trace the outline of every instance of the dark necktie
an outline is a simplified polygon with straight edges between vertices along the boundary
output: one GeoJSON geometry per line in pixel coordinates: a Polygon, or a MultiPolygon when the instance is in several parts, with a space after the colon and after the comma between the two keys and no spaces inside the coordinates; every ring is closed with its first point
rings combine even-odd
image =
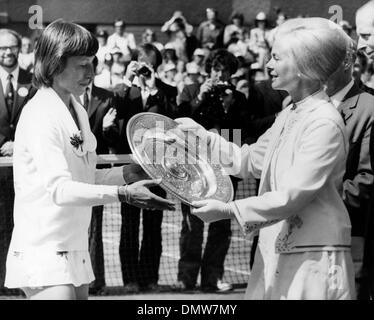
{"type": "Polygon", "coordinates": [[[7,107],[9,113],[11,113],[13,105],[14,99],[14,89],[12,81],[13,76],[12,74],[8,74],[7,79],[7,83],[5,93],[5,99],[7,107]]]}
{"type": "Polygon", "coordinates": [[[87,112],[88,109],[89,103],[89,98],[88,94],[89,88],[86,88],[83,99],[83,105],[87,112]]]}

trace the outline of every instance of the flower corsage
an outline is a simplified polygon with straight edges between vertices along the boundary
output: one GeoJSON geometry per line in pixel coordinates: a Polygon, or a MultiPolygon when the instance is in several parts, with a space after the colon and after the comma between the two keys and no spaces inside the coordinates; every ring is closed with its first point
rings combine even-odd
{"type": "Polygon", "coordinates": [[[74,152],[79,156],[81,156],[84,154],[82,144],[83,146],[83,140],[82,138],[81,131],[78,131],[78,133],[74,133],[70,138],[70,142],[73,147],[74,152]]]}

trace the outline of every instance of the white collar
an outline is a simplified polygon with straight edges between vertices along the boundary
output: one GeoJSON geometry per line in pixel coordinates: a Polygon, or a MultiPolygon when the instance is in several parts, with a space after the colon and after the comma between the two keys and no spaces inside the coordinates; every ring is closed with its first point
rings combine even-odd
{"type": "Polygon", "coordinates": [[[91,96],[92,91],[93,81],[91,81],[89,85],[87,87],[89,96],[91,96]]]}
{"type": "MultiPolygon", "coordinates": [[[[91,100],[92,88],[93,84],[92,80],[88,86],[87,86],[85,90],[87,90],[89,101],[91,100]]],[[[79,96],[80,103],[81,102],[85,101],[84,100],[84,92],[83,94],[79,96]]]]}
{"type": "MultiPolygon", "coordinates": [[[[331,100],[329,98],[325,91],[321,89],[321,90],[315,92],[302,100],[295,103],[297,112],[301,111],[302,110],[309,109],[309,107],[315,106],[323,100],[327,102],[331,100]]],[[[291,108],[292,110],[292,104],[290,104],[291,108]]]]}
{"type": "MultiPolygon", "coordinates": [[[[8,80],[7,79],[9,73],[2,67],[0,65],[0,78],[3,83],[8,80]]],[[[9,74],[12,74],[13,78],[13,82],[17,83],[18,82],[19,70],[19,66],[17,63],[17,67],[9,74]]]]}
{"type": "Polygon", "coordinates": [[[87,113],[85,109],[77,100],[73,95],[70,95],[70,100],[75,111],[79,122],[80,130],[78,128],[73,118],[68,109],[68,108],[53,88],[46,88],[44,87],[38,90],[38,95],[44,96],[42,99],[46,101],[56,101],[56,103],[51,103],[51,106],[54,106],[60,114],[62,119],[64,117],[69,124],[70,138],[74,135],[80,135],[83,141],[81,148],[74,148],[74,152],[79,156],[84,156],[87,152],[91,152],[95,151],[97,144],[96,140],[91,130],[87,113]]]}
{"type": "Polygon", "coordinates": [[[354,85],[354,81],[352,79],[346,86],[330,97],[331,101],[336,108],[341,104],[344,98],[353,86],[354,85]]]}

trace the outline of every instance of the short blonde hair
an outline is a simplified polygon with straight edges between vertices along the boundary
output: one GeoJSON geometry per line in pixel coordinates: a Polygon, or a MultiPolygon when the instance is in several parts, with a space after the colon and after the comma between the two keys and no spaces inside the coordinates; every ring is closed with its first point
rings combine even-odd
{"type": "Polygon", "coordinates": [[[346,58],[348,45],[348,39],[338,30],[339,26],[331,21],[323,18],[298,18],[288,20],[281,25],[276,33],[275,40],[284,41],[288,44],[290,52],[296,62],[296,66],[301,77],[325,83],[328,79],[341,65],[346,58]]]}

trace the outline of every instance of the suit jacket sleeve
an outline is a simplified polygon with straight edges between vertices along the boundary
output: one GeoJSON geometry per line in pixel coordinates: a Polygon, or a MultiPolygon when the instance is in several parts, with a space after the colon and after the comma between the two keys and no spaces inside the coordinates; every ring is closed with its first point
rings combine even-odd
{"type": "Polygon", "coordinates": [[[370,136],[369,149],[370,159],[371,167],[373,170],[374,166],[374,126],[372,126],[370,132],[370,136]]]}
{"type": "Polygon", "coordinates": [[[166,115],[173,118],[175,116],[177,108],[176,105],[176,97],[178,92],[176,88],[167,85],[156,79],[156,85],[158,90],[156,94],[149,96],[146,105],[146,111],[153,112],[166,115]]]}
{"type": "Polygon", "coordinates": [[[253,88],[250,93],[248,100],[249,111],[251,115],[250,119],[247,123],[245,134],[247,136],[254,137],[252,138],[256,139],[266,131],[274,123],[275,119],[275,114],[282,109],[275,106],[265,106],[265,100],[262,91],[258,89],[253,88]],[[272,109],[272,114],[266,114],[266,109],[272,109]]]}
{"type": "Polygon", "coordinates": [[[168,98],[164,92],[160,89],[159,89],[156,94],[152,95],[149,96],[147,100],[146,106],[144,111],[157,113],[162,114],[167,114],[168,104],[169,103],[168,98]]]}
{"type": "Polygon", "coordinates": [[[7,140],[6,136],[0,133],[0,148],[7,140]]]}
{"type": "MultiPolygon", "coordinates": [[[[28,135],[33,139],[28,141],[28,145],[36,166],[41,175],[43,185],[55,203],[60,206],[90,206],[101,205],[118,201],[117,186],[88,184],[71,180],[73,179],[64,152],[64,137],[57,125],[53,124],[47,117],[43,120],[43,125],[40,125],[40,121],[34,121],[30,128],[33,133],[28,135]]],[[[111,183],[112,175],[99,175],[97,176],[99,183],[111,183]]]]}
{"type": "Polygon", "coordinates": [[[129,113],[129,101],[130,103],[129,95],[130,87],[124,84],[122,84],[117,87],[115,93],[114,91],[114,96],[113,100],[116,107],[117,113],[117,119],[128,119],[129,113]]]}
{"type": "Polygon", "coordinates": [[[179,99],[180,103],[178,107],[178,117],[191,117],[194,113],[197,108],[199,108],[202,103],[203,102],[197,99],[198,89],[194,90],[191,86],[187,86],[183,88],[183,89],[179,99]]]}
{"type": "Polygon", "coordinates": [[[374,142],[370,137],[372,129],[372,119],[369,120],[364,130],[361,142],[360,151],[358,158],[358,163],[356,173],[354,177],[350,179],[345,179],[343,185],[343,199],[345,203],[348,207],[361,208],[362,202],[366,202],[369,200],[374,179],[372,166],[371,165],[370,148],[370,144],[374,142]]]}
{"type": "MultiPolygon", "coordinates": [[[[284,172],[282,181],[277,181],[277,190],[266,192],[259,196],[234,201],[230,203],[236,218],[246,234],[263,227],[270,225],[287,218],[305,206],[313,200],[329,178],[338,161],[344,161],[347,152],[344,139],[344,135],[340,128],[334,123],[328,120],[321,119],[315,122],[306,129],[301,140],[294,158],[294,164],[284,172]]],[[[243,160],[249,162],[249,170],[253,165],[253,160],[249,161],[252,154],[250,146],[244,154],[246,156],[243,160]]],[[[256,148],[257,143],[253,144],[256,148]]]]}
{"type": "Polygon", "coordinates": [[[102,135],[105,142],[106,142],[107,146],[111,148],[115,148],[117,146],[119,138],[120,138],[120,134],[118,121],[114,121],[116,122],[111,126],[109,128],[103,129],[102,135]]]}
{"type": "MultiPolygon", "coordinates": [[[[121,97],[117,96],[113,96],[109,105],[113,107],[117,110],[117,116],[115,120],[113,125],[109,127],[104,129],[103,127],[102,132],[102,136],[104,140],[108,147],[113,148],[116,146],[120,137],[119,127],[118,120],[118,111],[122,106],[123,100],[121,97]]],[[[105,115],[105,114],[100,118],[103,119],[105,115]]],[[[106,114],[107,110],[105,110],[106,114]]]]}

